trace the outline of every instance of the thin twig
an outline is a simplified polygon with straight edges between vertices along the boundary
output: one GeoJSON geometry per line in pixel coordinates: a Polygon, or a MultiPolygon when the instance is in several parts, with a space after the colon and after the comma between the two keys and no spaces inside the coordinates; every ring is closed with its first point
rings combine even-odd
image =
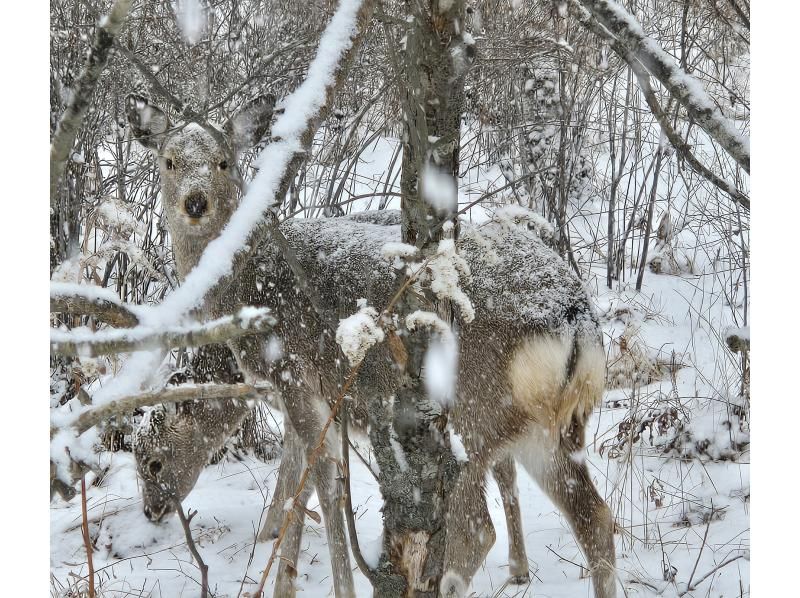
{"type": "Polygon", "coordinates": [[[89,50],[84,68],[76,80],[72,90],[71,99],[59,121],[50,146],[50,197],[51,207],[56,203],[58,183],[78,131],[81,127],[97,82],[108,61],[115,36],[118,34],[128,14],[131,4],[131,0],[117,0],[107,15],[103,17],[97,27],[94,40],[89,50]]]}
{"type": "Polygon", "coordinates": [[[705,546],[711,522],[715,511],[712,502],[711,512],[708,519],[702,542],[698,556],[691,573],[687,584],[687,588],[692,588],[692,581],[696,571],[705,546]]]}
{"type": "Polygon", "coordinates": [[[697,586],[707,579],[710,576],[722,568],[735,561],[739,559],[744,558],[748,555],[744,554],[741,554],[734,557],[732,557],[724,561],[705,574],[693,585],[687,585],[686,589],[679,593],[679,597],[686,595],[687,593],[695,590],[697,586]]]}
{"type": "Polygon", "coordinates": [[[357,564],[361,572],[374,585],[375,574],[373,570],[367,563],[361,551],[353,511],[349,462],[349,443],[347,427],[348,423],[347,409],[342,412],[341,425],[342,449],[342,474],[345,493],[345,513],[352,551],[357,564]]]}
{"type": "Polygon", "coordinates": [[[192,536],[190,528],[190,522],[197,513],[197,511],[189,511],[188,517],[184,514],[182,506],[180,502],[176,501],[176,510],[180,519],[185,534],[187,545],[196,562],[201,573],[201,598],[208,598],[208,567],[205,563],[200,555],[192,536]]]}
{"type": "Polygon", "coordinates": [[[86,490],[85,475],[81,477],[81,500],[82,522],[81,529],[87,556],[88,572],[88,581],[89,585],[88,592],[88,598],[95,598],[94,570],[93,561],[93,550],[89,532],[86,496],[86,490]]]}

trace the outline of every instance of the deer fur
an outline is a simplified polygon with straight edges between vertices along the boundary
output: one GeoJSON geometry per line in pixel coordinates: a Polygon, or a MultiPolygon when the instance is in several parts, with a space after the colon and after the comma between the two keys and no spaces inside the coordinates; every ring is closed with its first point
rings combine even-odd
{"type": "MultiPolygon", "coordinates": [[[[468,457],[448,498],[447,541],[440,594],[461,597],[496,539],[483,491],[486,472],[498,463],[507,513],[516,514],[517,522],[508,529],[519,530],[511,457],[516,458],[566,516],[588,560],[596,598],[615,597],[613,522],[611,513],[594,486],[585,463],[577,457],[584,447],[584,429],[588,415],[601,397],[606,366],[598,324],[580,280],[533,232],[508,222],[492,222],[477,228],[463,222],[456,249],[472,270],[471,280],[462,286],[474,305],[475,319],[459,326],[458,386],[450,420],[462,440],[468,457]]],[[[272,382],[278,391],[301,453],[312,450],[348,369],[327,322],[352,315],[360,298],[379,309],[387,305],[398,284],[400,273],[380,257],[383,244],[400,240],[399,228],[357,219],[286,220],[280,226],[331,319],[323,320],[296,285],[294,275],[275,244],[266,239],[251,251],[253,256],[241,276],[205,306],[210,315],[232,312],[244,305],[268,306],[279,320],[274,333],[283,343],[283,358],[270,363],[264,358],[266,340],[252,337],[231,342],[230,347],[247,380],[272,382]]],[[[218,131],[189,126],[170,129],[166,115],[142,98],[131,98],[128,113],[133,133],[158,153],[165,212],[180,276],[185,277],[235,208],[237,193],[221,161],[233,164],[235,157],[220,145],[218,131]]],[[[337,598],[354,594],[341,508],[343,493],[336,466],[340,446],[331,435],[311,474],[324,516],[337,598]]],[[[356,427],[367,427],[369,399],[391,397],[400,384],[391,352],[384,342],[367,352],[347,405],[349,419],[356,427]]],[[[271,111],[274,99],[245,110],[246,118],[225,130],[241,132],[235,141],[229,135],[227,145],[234,146],[250,131],[252,144],[266,132],[258,106],[271,111]]],[[[147,476],[147,465],[138,464],[140,475],[147,476]]],[[[512,549],[512,559],[519,558],[519,544],[512,549]]],[[[518,572],[528,567],[514,563],[518,572]]]]}

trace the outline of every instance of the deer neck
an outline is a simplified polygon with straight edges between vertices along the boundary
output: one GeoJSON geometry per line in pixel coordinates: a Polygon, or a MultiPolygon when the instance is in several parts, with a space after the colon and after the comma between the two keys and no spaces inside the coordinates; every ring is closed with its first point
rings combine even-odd
{"type": "Polygon", "coordinates": [[[191,271],[198,263],[202,255],[211,239],[200,236],[175,234],[173,237],[173,248],[175,260],[179,278],[183,282],[191,271]]]}

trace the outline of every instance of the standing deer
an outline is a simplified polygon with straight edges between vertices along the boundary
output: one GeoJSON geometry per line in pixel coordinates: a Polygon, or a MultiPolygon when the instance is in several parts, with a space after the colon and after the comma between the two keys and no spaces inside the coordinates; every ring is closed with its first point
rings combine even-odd
{"type": "MultiPolygon", "coordinates": [[[[582,284],[563,261],[532,232],[505,222],[491,222],[479,228],[464,224],[456,247],[471,269],[471,280],[463,286],[474,306],[475,318],[459,329],[458,385],[450,419],[469,456],[449,496],[445,558],[440,593],[461,597],[496,539],[482,487],[487,472],[493,465],[512,521],[509,530],[520,532],[511,458],[516,458],[566,516],[588,560],[596,598],[615,597],[613,516],[591,481],[587,466],[581,458],[586,420],[602,394],[606,363],[598,325],[582,284]]],[[[222,295],[206,302],[208,315],[231,313],[243,305],[268,306],[279,321],[273,332],[282,340],[284,357],[271,363],[264,358],[266,339],[250,337],[228,343],[247,380],[270,380],[279,393],[300,455],[310,453],[329,415],[329,402],[340,394],[344,361],[332,330],[297,287],[292,272],[276,246],[264,238],[242,274],[222,295]]],[[[261,99],[248,106],[221,131],[188,125],[171,128],[167,115],[143,98],[130,96],[127,113],[134,137],[158,154],[165,214],[180,277],[186,276],[211,240],[218,236],[236,206],[237,192],[227,173],[237,151],[258,141],[266,132],[275,99],[261,99]]],[[[399,240],[399,228],[357,219],[286,220],[280,227],[310,280],[316,281],[322,308],[335,320],[352,314],[360,297],[376,308],[386,306],[397,286],[397,272],[379,256],[384,243],[399,240]]],[[[330,433],[324,448],[327,458],[317,460],[312,475],[325,521],[336,597],[355,595],[341,508],[343,492],[335,467],[339,444],[330,433]]],[[[392,353],[384,342],[367,352],[352,390],[347,418],[363,430],[368,424],[367,402],[372,397],[391,397],[399,384],[392,353]]],[[[148,432],[137,434],[137,468],[145,484],[145,505],[154,520],[165,514],[166,508],[155,509],[147,487],[167,488],[171,501],[185,497],[192,484],[165,483],[166,464],[153,450],[195,440],[187,430],[185,440],[167,439],[181,427],[175,422],[162,426],[161,441],[145,442],[148,432]]],[[[511,542],[512,573],[527,573],[526,563],[516,561],[524,551],[520,535],[511,542]]],[[[222,419],[238,420],[236,409],[223,410],[222,419]]],[[[285,479],[301,459],[288,460],[285,479]]]]}

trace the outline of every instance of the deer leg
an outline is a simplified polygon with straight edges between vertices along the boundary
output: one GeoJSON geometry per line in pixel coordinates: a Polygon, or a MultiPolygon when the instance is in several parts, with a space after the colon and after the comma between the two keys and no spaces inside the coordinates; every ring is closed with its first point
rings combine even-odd
{"type": "Polygon", "coordinates": [[[296,594],[296,589],[294,585],[294,581],[297,575],[298,561],[303,530],[304,512],[311,490],[303,490],[300,499],[300,504],[294,511],[292,518],[286,531],[280,548],[278,568],[275,583],[273,597],[278,598],[294,598],[296,594]]]}
{"type": "Polygon", "coordinates": [[[440,595],[446,597],[458,597],[465,596],[471,580],[495,542],[496,536],[486,503],[484,490],[485,468],[482,464],[471,461],[464,466],[457,480],[450,496],[446,516],[447,538],[442,579],[440,583],[440,595]]]}
{"type": "Polygon", "coordinates": [[[315,464],[313,470],[313,477],[324,518],[332,569],[334,585],[335,598],[355,598],[355,594],[350,559],[349,547],[345,529],[345,522],[343,513],[344,495],[341,478],[338,474],[337,467],[334,459],[322,456],[315,464]]]}
{"type": "MultiPolygon", "coordinates": [[[[317,456],[311,471],[311,478],[316,489],[324,521],[332,570],[334,591],[336,598],[355,598],[353,578],[343,510],[344,500],[344,491],[342,481],[337,470],[337,461],[340,457],[340,444],[333,426],[328,430],[321,454],[317,456]]],[[[310,460],[327,419],[327,406],[323,400],[317,398],[319,394],[300,388],[290,390],[284,388],[284,404],[291,423],[305,451],[306,461],[310,460]]]]}
{"type": "MultiPolygon", "coordinates": [[[[305,465],[305,450],[304,445],[292,426],[287,416],[284,420],[284,443],[281,461],[278,471],[276,485],[272,501],[270,505],[261,531],[258,537],[259,542],[265,541],[276,538],[283,523],[285,512],[284,507],[287,500],[294,496],[297,484],[305,465]]],[[[303,489],[307,495],[303,504],[305,505],[311,490],[303,489]]]]}
{"type": "Polygon", "coordinates": [[[510,584],[524,584],[530,581],[527,556],[524,542],[518,493],[515,464],[513,457],[509,455],[495,462],[492,468],[492,472],[498,486],[501,496],[505,514],[509,547],[509,564],[510,584]]]}
{"type": "MultiPolygon", "coordinates": [[[[304,446],[286,417],[285,419],[284,436],[284,449],[272,502],[268,510],[265,522],[258,537],[259,543],[277,538],[283,523],[286,513],[285,509],[286,501],[293,497],[305,463],[304,446]]],[[[297,567],[307,502],[313,490],[310,486],[306,485],[299,498],[299,503],[295,509],[284,536],[280,549],[278,566],[273,595],[277,598],[294,598],[296,592],[294,581],[297,575],[297,567]]]]}
{"type": "Polygon", "coordinates": [[[616,598],[615,553],[613,533],[614,522],[610,510],[592,482],[587,465],[578,452],[583,448],[583,426],[573,421],[571,428],[554,441],[546,431],[540,429],[533,432],[530,443],[521,443],[517,457],[567,519],[589,563],[593,581],[595,598],[616,598]]]}

